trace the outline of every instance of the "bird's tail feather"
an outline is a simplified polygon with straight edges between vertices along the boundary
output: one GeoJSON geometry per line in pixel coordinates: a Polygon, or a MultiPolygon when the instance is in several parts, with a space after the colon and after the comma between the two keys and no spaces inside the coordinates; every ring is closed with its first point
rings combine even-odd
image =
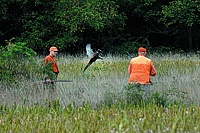
{"type": "Polygon", "coordinates": [[[92,63],[88,63],[86,67],[85,66],[84,71],[89,67],[92,63]]]}

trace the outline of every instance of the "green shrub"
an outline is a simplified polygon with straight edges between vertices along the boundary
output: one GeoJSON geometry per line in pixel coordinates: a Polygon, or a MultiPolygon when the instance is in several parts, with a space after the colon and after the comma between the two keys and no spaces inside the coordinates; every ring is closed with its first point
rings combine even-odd
{"type": "Polygon", "coordinates": [[[15,81],[26,79],[30,79],[32,78],[39,73],[41,73],[39,69],[41,69],[40,66],[39,67],[37,63],[33,58],[35,55],[36,57],[36,52],[35,52],[31,49],[27,47],[25,43],[20,42],[16,42],[9,46],[4,47],[0,47],[1,52],[0,59],[1,60],[0,65],[0,75],[1,73],[0,81],[3,82],[10,84],[11,83],[15,83],[15,81]]]}
{"type": "Polygon", "coordinates": [[[145,94],[145,91],[140,89],[140,84],[127,84],[120,93],[112,92],[108,91],[104,94],[105,100],[104,98],[103,104],[101,102],[101,105],[107,105],[108,106],[115,105],[130,104],[135,106],[139,106],[143,107],[145,105],[149,105],[153,104],[159,106],[165,107],[173,105],[181,104],[185,104],[185,100],[186,102],[188,99],[188,94],[184,91],[179,90],[174,88],[174,89],[163,92],[155,92],[153,91],[148,94],[145,94]]]}
{"type": "Polygon", "coordinates": [[[139,84],[128,84],[128,85],[124,87],[125,98],[127,103],[131,103],[135,105],[141,103],[141,102],[143,99],[143,90],[139,89],[139,84]]]}

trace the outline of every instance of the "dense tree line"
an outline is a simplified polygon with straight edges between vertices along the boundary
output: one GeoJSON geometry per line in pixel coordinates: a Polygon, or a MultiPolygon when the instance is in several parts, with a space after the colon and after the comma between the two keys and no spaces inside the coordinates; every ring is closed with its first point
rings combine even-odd
{"type": "Polygon", "coordinates": [[[77,51],[81,52],[87,43],[91,43],[94,48],[100,48],[107,52],[125,51],[128,50],[132,51],[140,45],[150,48],[159,49],[167,47],[171,49],[183,49],[187,51],[191,50],[195,51],[199,50],[200,36],[200,4],[199,0],[129,0],[0,0],[0,26],[1,24],[0,33],[0,45],[7,45],[9,40],[26,43],[27,46],[37,51],[43,51],[49,48],[49,46],[55,45],[62,50],[68,52],[77,51]]]}

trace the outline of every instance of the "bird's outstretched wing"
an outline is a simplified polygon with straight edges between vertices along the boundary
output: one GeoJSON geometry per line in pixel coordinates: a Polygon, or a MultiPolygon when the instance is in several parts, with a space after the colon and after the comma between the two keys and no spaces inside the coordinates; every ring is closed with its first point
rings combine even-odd
{"type": "Polygon", "coordinates": [[[89,61],[87,65],[84,69],[84,71],[94,62],[98,59],[102,59],[103,58],[99,57],[99,52],[101,52],[101,50],[99,48],[98,51],[92,55],[92,56],[89,61]]]}
{"type": "Polygon", "coordinates": [[[86,47],[86,52],[90,59],[93,55],[94,55],[94,53],[92,49],[91,48],[91,44],[87,44],[86,47]]]}

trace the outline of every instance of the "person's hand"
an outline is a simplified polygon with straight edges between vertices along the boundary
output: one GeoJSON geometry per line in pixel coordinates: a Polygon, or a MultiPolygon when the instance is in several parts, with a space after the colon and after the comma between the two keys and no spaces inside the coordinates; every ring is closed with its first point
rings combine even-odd
{"type": "Polygon", "coordinates": [[[45,82],[52,82],[52,80],[50,79],[46,79],[45,82]]]}
{"type": "Polygon", "coordinates": [[[51,78],[45,78],[45,83],[54,83],[56,81],[49,79],[51,78]]]}

